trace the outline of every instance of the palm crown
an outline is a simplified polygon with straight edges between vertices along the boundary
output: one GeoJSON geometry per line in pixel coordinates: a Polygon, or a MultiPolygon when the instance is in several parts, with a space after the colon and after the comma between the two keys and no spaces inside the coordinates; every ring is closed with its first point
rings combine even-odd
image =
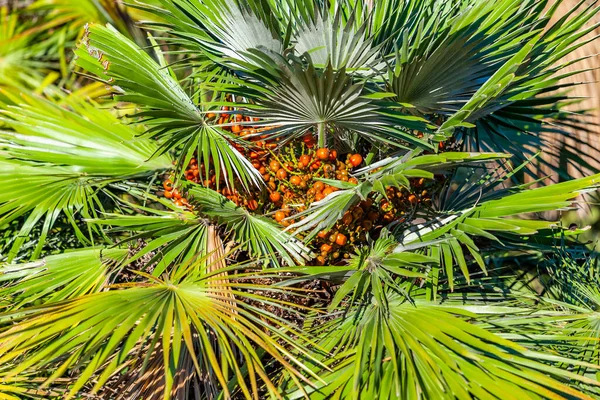
{"type": "MultiPolygon", "coordinates": [[[[589,398],[600,395],[597,378],[597,291],[593,257],[582,264],[579,231],[539,217],[541,212],[573,208],[575,198],[597,188],[600,174],[537,188],[520,181],[541,148],[556,151],[547,140],[549,134],[567,135],[578,116],[568,112],[563,57],[583,44],[596,8],[582,7],[550,24],[556,5],[540,0],[381,0],[370,5],[355,0],[163,0],[131,4],[128,10],[99,2],[80,7],[69,2],[40,0],[16,13],[4,13],[0,57],[1,88],[0,174],[9,190],[0,192],[0,223],[9,233],[1,266],[0,364],[1,398],[80,398],[94,394],[102,398],[185,399],[224,398],[589,398]],[[22,39],[14,21],[34,11],[60,34],[34,29],[45,38],[35,43],[22,39]],[[528,287],[526,263],[538,263],[538,274],[552,277],[541,294],[528,287]],[[130,16],[144,16],[145,38],[130,16]],[[74,58],[64,52],[75,41],[74,58]],[[58,11],[70,18],[55,20],[58,11]]],[[[585,168],[579,154],[568,155],[585,168]]]]}

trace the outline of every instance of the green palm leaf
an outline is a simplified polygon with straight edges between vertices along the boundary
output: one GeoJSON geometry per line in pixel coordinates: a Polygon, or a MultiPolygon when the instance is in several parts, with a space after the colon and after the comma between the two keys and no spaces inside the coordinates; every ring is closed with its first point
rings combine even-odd
{"type": "Polygon", "coordinates": [[[325,67],[329,62],[335,70],[345,68],[349,71],[356,71],[368,74],[370,68],[376,68],[379,61],[378,49],[366,35],[367,23],[360,25],[355,23],[355,12],[350,12],[349,20],[343,21],[344,15],[347,11],[338,5],[333,16],[328,15],[326,10],[320,11],[322,15],[317,14],[300,23],[293,37],[294,49],[300,55],[308,53],[316,66],[325,67]]]}
{"type": "Polygon", "coordinates": [[[200,110],[179,84],[172,70],[167,67],[160,53],[156,53],[163,64],[159,64],[135,44],[113,28],[94,25],[88,28],[84,42],[85,47],[80,47],[77,51],[79,65],[94,73],[105,82],[111,84],[119,99],[144,106],[146,110],[136,115],[146,118],[144,123],[152,125],[148,133],[158,139],[163,139],[159,153],[164,153],[171,149],[183,146],[182,164],[187,164],[195,151],[206,162],[205,177],[207,179],[211,164],[219,175],[223,175],[229,185],[233,186],[239,181],[248,191],[250,186],[258,186],[262,184],[260,174],[252,167],[250,162],[233,146],[233,142],[242,142],[218,127],[208,125],[204,117],[205,112],[200,110]],[[135,80],[130,79],[135,75],[135,80]]]}
{"type": "Polygon", "coordinates": [[[476,198],[472,207],[448,212],[423,224],[417,225],[404,232],[402,241],[407,244],[416,241],[432,240],[444,234],[460,223],[487,230],[508,231],[518,235],[522,228],[525,235],[535,233],[540,229],[549,228],[555,225],[555,222],[523,220],[511,218],[523,213],[532,213],[558,209],[567,209],[572,206],[572,200],[581,194],[594,189],[598,185],[600,174],[530,190],[517,189],[516,193],[510,194],[505,193],[501,198],[484,201],[478,204],[476,198]]]}
{"type": "Polygon", "coordinates": [[[171,41],[205,54],[216,62],[237,67],[246,63],[253,64],[253,58],[250,53],[252,49],[260,49],[270,53],[280,54],[284,49],[282,39],[279,33],[277,24],[266,2],[258,1],[238,2],[229,0],[225,1],[211,0],[192,1],[188,0],[161,0],[162,8],[139,6],[140,8],[155,13],[168,23],[149,24],[163,30],[164,25],[168,25],[169,30],[176,38],[171,41]]]}
{"type": "Polygon", "coordinates": [[[263,351],[295,375],[299,376],[298,368],[303,368],[303,364],[295,358],[289,363],[285,357],[289,352],[286,346],[301,352],[305,351],[289,336],[302,334],[282,325],[282,321],[261,309],[243,302],[244,298],[260,300],[264,298],[235,290],[235,283],[228,284],[224,276],[213,277],[204,275],[194,279],[170,281],[154,280],[150,282],[129,284],[127,288],[82,296],[66,301],[29,309],[25,312],[5,313],[0,316],[3,321],[11,320],[15,324],[0,332],[0,359],[3,364],[17,362],[6,377],[11,377],[32,369],[48,369],[53,372],[42,387],[48,385],[70,370],[79,370],[65,398],[72,398],[95,376],[92,393],[96,392],[111,377],[127,366],[144,373],[155,345],[161,345],[165,378],[162,398],[169,400],[174,379],[180,367],[181,356],[185,350],[192,358],[195,372],[200,376],[206,374],[222,387],[225,396],[229,396],[228,380],[235,378],[244,396],[250,398],[257,395],[257,381],[261,380],[271,390],[275,389],[261,361],[263,351]],[[224,285],[233,288],[234,297],[223,297],[219,294],[224,285]],[[145,359],[138,357],[139,350],[148,352],[145,359]],[[237,351],[243,364],[234,356],[237,351]]]}
{"type": "Polygon", "coordinates": [[[363,84],[354,82],[351,73],[344,68],[336,71],[330,63],[322,70],[316,68],[310,57],[303,62],[293,59],[289,61],[280,56],[276,57],[276,65],[271,58],[256,50],[257,59],[261,59],[263,68],[270,70],[270,74],[255,75],[256,79],[261,80],[260,85],[254,85],[249,89],[230,89],[241,95],[252,99],[255,104],[246,111],[247,114],[261,119],[264,126],[275,126],[266,133],[273,136],[296,137],[307,132],[318,134],[320,146],[324,146],[334,138],[343,140],[345,132],[353,133],[369,141],[387,143],[395,146],[404,147],[409,143],[422,148],[431,148],[428,143],[411,134],[411,130],[426,131],[434,126],[421,118],[413,116],[392,108],[386,108],[380,105],[376,95],[366,93],[363,84]],[[275,84],[272,79],[274,73],[275,84]]]}
{"type": "Polygon", "coordinates": [[[152,200],[161,205],[168,210],[163,210],[127,203],[126,205],[136,211],[136,215],[125,215],[118,213],[105,213],[102,218],[94,219],[87,221],[94,224],[110,226],[109,233],[117,235],[126,235],[124,241],[131,242],[140,239],[149,241],[125,262],[130,264],[147,257],[146,265],[154,265],[152,275],[158,277],[162,275],[173,262],[182,263],[191,262],[200,253],[211,253],[207,246],[209,223],[204,219],[191,212],[182,210],[169,201],[162,200],[150,195],[143,195],[137,191],[129,192],[141,199],[152,200]]]}
{"type": "MultiPolygon", "coordinates": [[[[339,317],[321,330],[321,345],[337,355],[329,361],[336,366],[334,371],[321,375],[327,384],[308,389],[311,399],[340,398],[379,398],[402,399],[433,398],[445,399],[500,398],[510,399],[533,398],[573,398],[586,399],[590,397],[566,385],[565,380],[579,381],[592,386],[598,386],[597,380],[583,377],[566,370],[544,364],[538,360],[551,360],[578,363],[574,361],[531,351],[522,346],[493,334],[464,320],[476,318],[476,314],[460,309],[419,302],[414,305],[403,300],[402,296],[387,294],[387,307],[377,304],[370,304],[339,317]]],[[[289,398],[302,398],[300,391],[290,393],[289,398]]]]}
{"type": "Polygon", "coordinates": [[[66,100],[69,110],[42,99],[24,95],[21,106],[7,106],[1,120],[15,131],[0,131],[0,171],[3,181],[15,188],[12,192],[0,193],[0,225],[6,224],[29,213],[9,254],[9,261],[14,258],[18,250],[35,224],[45,216],[41,237],[33,255],[34,259],[39,255],[48,232],[60,214],[64,213],[74,227],[79,239],[84,242],[88,241],[79,229],[75,220],[76,212],[89,219],[96,214],[96,207],[102,209],[97,190],[107,190],[110,184],[131,178],[148,176],[158,171],[171,168],[169,156],[152,157],[158,148],[155,142],[137,137],[138,132],[118,121],[111,113],[75,99],[66,100]]]}
{"type": "Polygon", "coordinates": [[[439,262],[439,258],[431,257],[414,251],[433,243],[422,244],[398,251],[398,243],[385,229],[379,238],[370,246],[364,246],[356,250],[356,254],[349,259],[348,264],[347,280],[340,286],[329,306],[329,310],[334,310],[349,296],[351,303],[359,302],[366,297],[373,296],[376,302],[383,305],[387,304],[386,292],[381,290],[382,285],[392,291],[409,299],[409,294],[399,279],[427,278],[429,270],[439,262]]]}
{"type": "Polygon", "coordinates": [[[472,205],[468,208],[444,212],[424,223],[414,225],[398,235],[399,242],[405,245],[410,243],[425,242],[445,238],[447,242],[430,248],[429,255],[440,258],[440,264],[444,266],[449,280],[450,288],[453,288],[453,274],[454,260],[458,264],[467,280],[469,280],[468,262],[462,249],[463,245],[482,270],[487,270],[478,248],[472,238],[485,238],[501,243],[498,234],[507,235],[534,235],[541,231],[558,228],[559,224],[554,221],[532,220],[523,220],[516,217],[521,214],[568,208],[572,206],[572,200],[581,194],[594,189],[598,185],[600,174],[531,190],[514,189],[515,193],[511,194],[507,191],[492,194],[501,197],[481,201],[481,196],[471,199],[472,205]]]}
{"type": "MultiPolygon", "coordinates": [[[[48,23],[35,26],[21,19],[17,13],[9,13],[7,7],[1,7],[0,12],[0,84],[17,87],[21,89],[31,88],[41,90],[47,73],[58,57],[48,54],[50,48],[55,44],[57,37],[45,37],[40,33],[49,27],[48,23]]],[[[54,80],[58,77],[56,73],[50,73],[51,79],[54,80]]]]}
{"type": "MultiPolygon", "coordinates": [[[[596,38],[580,40],[599,25],[589,23],[598,11],[595,5],[583,6],[583,1],[553,24],[549,22],[561,2],[556,2],[544,13],[542,5],[532,1],[525,4],[521,2],[506,2],[505,7],[514,8],[516,12],[505,12],[504,15],[511,16],[504,22],[510,26],[517,24],[521,27],[512,34],[505,40],[527,42],[524,46],[515,45],[510,52],[514,57],[495,73],[468,102],[483,101],[470,112],[466,104],[451,124],[468,114],[466,121],[474,126],[458,129],[467,148],[510,152],[515,154],[515,159],[520,162],[535,151],[522,152],[523,147],[532,145],[536,148],[547,147],[557,152],[556,145],[547,139],[548,132],[568,137],[569,119],[562,121],[561,112],[564,108],[563,97],[572,85],[561,83],[562,79],[584,71],[560,72],[566,67],[581,60],[561,61],[562,57],[596,38]],[[512,63],[511,72],[503,78],[497,73],[506,68],[512,63]],[[523,61],[517,54],[524,55],[526,46],[531,48],[523,61]],[[555,127],[546,123],[549,119],[558,120],[555,127]],[[498,91],[489,84],[497,85],[498,91]]],[[[581,152],[570,150],[563,154],[576,162],[581,161],[581,152]]],[[[552,169],[561,172],[553,165],[547,165],[552,169]]],[[[498,17],[498,13],[494,12],[490,16],[498,17]]],[[[449,124],[442,129],[450,128],[449,124]]],[[[503,39],[493,45],[501,43],[503,39]]]]}
{"type": "Polygon", "coordinates": [[[225,227],[226,231],[231,233],[234,241],[240,244],[241,249],[246,250],[253,259],[268,261],[278,266],[280,258],[287,265],[301,264],[311,259],[311,252],[302,242],[291,235],[281,230],[280,226],[270,219],[263,216],[256,215],[238,206],[215,191],[196,185],[189,185],[188,189],[194,204],[198,206],[199,213],[215,221],[225,227]]]}
{"type": "Polygon", "coordinates": [[[203,121],[202,114],[179,84],[171,70],[160,65],[151,57],[135,44],[112,27],[93,24],[88,27],[81,46],[76,51],[78,65],[93,73],[105,82],[113,85],[114,90],[121,95],[120,99],[133,102],[161,112],[160,117],[170,119],[176,119],[189,124],[199,124],[203,121]]]}
{"type": "Polygon", "coordinates": [[[111,279],[118,270],[119,263],[123,261],[129,250],[125,249],[84,249],[46,257],[40,260],[22,264],[0,264],[0,282],[10,282],[7,286],[0,290],[0,300],[5,308],[12,310],[28,305],[57,302],[78,297],[86,294],[99,292],[111,279]]]}

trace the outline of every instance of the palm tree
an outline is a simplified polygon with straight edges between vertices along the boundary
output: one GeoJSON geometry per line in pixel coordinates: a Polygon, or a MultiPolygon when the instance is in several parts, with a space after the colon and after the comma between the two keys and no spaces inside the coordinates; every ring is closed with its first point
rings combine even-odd
{"type": "MultiPolygon", "coordinates": [[[[43,75],[67,68],[64,78],[77,71],[79,79],[63,79],[49,90],[36,90],[32,81],[1,81],[0,175],[6,190],[0,191],[0,224],[7,232],[0,268],[0,398],[207,399],[219,398],[402,399],[436,398],[483,399],[594,398],[600,396],[595,259],[576,239],[585,230],[538,217],[544,211],[573,209],[579,196],[597,188],[600,174],[537,188],[519,181],[545,146],[549,133],[568,135],[579,115],[563,111],[575,101],[568,97],[561,58],[581,46],[597,8],[581,6],[551,25],[557,5],[541,0],[385,0],[369,3],[351,0],[162,0],[130,5],[146,17],[147,47],[120,8],[106,8],[85,29],[72,61],[53,43],[57,31],[42,30],[47,42],[19,42],[20,54],[31,63],[11,64],[0,58],[0,78],[7,64],[44,83],[43,75]],[[98,98],[98,85],[108,86],[111,98],[98,98]],[[60,60],[35,67],[40,58],[60,60]]],[[[31,7],[50,19],[66,8],[72,18],[52,25],[71,32],[88,12],[70,2],[39,0],[31,7]]],[[[4,36],[15,36],[19,14],[2,14],[9,27],[4,36]]],[[[581,155],[571,151],[567,157],[582,166],[581,155]]]]}

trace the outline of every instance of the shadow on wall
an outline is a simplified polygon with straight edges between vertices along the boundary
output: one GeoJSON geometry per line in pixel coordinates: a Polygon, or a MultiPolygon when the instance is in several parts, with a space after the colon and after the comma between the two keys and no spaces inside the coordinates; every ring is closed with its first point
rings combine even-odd
{"type": "MultiPolygon", "coordinates": [[[[572,105],[567,109],[577,112],[585,110],[587,115],[581,118],[585,129],[572,128],[569,132],[569,138],[557,134],[547,137],[548,142],[560,149],[558,154],[543,153],[541,157],[550,164],[559,166],[573,178],[600,172],[600,69],[600,39],[592,40],[596,36],[600,34],[600,28],[597,28],[580,40],[591,40],[590,42],[565,57],[564,61],[572,62],[578,59],[582,60],[565,68],[562,73],[574,72],[582,70],[586,71],[563,79],[565,83],[577,84],[569,89],[569,96],[581,99],[577,104],[572,105]],[[576,149],[578,155],[591,166],[580,171],[581,166],[570,161],[566,155],[566,148],[576,149]]],[[[562,219],[563,223],[567,225],[574,223],[580,226],[591,225],[591,230],[585,239],[592,241],[597,241],[596,236],[600,231],[600,211],[598,207],[599,191],[594,194],[585,196],[578,211],[561,214],[554,212],[544,216],[550,219],[562,219]]],[[[554,16],[552,22],[558,20],[579,4],[580,0],[563,0],[554,16]]],[[[557,182],[560,178],[551,174],[548,168],[538,164],[539,176],[549,176],[550,181],[557,182]]],[[[600,22],[600,14],[592,20],[592,24],[600,22]]],[[[555,0],[549,3],[555,4],[555,0]]]]}
{"type": "MultiPolygon", "coordinates": [[[[580,155],[585,155],[584,159],[594,168],[582,174],[590,174],[600,170],[600,72],[600,39],[595,39],[565,57],[565,61],[574,61],[581,58],[586,58],[562,70],[563,73],[585,70],[586,71],[564,79],[564,83],[582,83],[571,88],[570,95],[582,99],[580,103],[573,105],[569,108],[573,111],[588,110],[588,116],[584,119],[586,130],[575,129],[571,132],[573,139],[565,139],[557,136],[548,138],[561,148],[566,146],[575,147],[580,155]]],[[[580,0],[563,0],[553,18],[553,21],[558,20],[579,4],[580,0]]],[[[570,165],[567,159],[560,157],[545,158],[555,164],[565,165],[570,176],[577,177],[582,175],[574,165],[570,165]]],[[[600,34],[599,27],[580,40],[589,40],[600,34]]],[[[600,23],[600,14],[594,18],[593,23],[600,23]]],[[[541,167],[540,171],[543,175],[549,173],[541,167]]]]}

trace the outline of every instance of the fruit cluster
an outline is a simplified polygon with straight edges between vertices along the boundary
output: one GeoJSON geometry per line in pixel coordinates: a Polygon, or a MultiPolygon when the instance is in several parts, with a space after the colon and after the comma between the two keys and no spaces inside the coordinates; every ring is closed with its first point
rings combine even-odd
{"type": "Polygon", "coordinates": [[[292,222],[288,217],[296,213],[304,211],[311,203],[322,200],[338,189],[319,180],[320,178],[333,179],[354,183],[359,182],[349,175],[349,171],[362,163],[362,157],[357,154],[347,156],[345,162],[338,159],[337,151],[324,148],[316,149],[307,145],[308,139],[298,143],[292,143],[278,149],[277,153],[270,151],[262,157],[252,161],[253,166],[260,172],[266,184],[268,193],[268,201],[263,208],[264,213],[272,213],[273,218],[286,227],[292,222]]]}
{"type": "Polygon", "coordinates": [[[176,188],[174,186],[172,179],[168,177],[163,183],[164,193],[163,191],[163,196],[168,199],[172,199],[177,206],[184,207],[191,207],[187,200],[183,197],[182,193],[176,188]]]}
{"type": "Polygon", "coordinates": [[[319,251],[316,260],[318,265],[331,264],[336,264],[350,257],[357,245],[365,243],[368,235],[372,238],[377,237],[382,228],[387,226],[393,222],[401,223],[405,220],[407,213],[412,213],[420,203],[427,203],[431,201],[430,193],[435,182],[421,179],[412,179],[411,184],[412,191],[403,188],[387,187],[386,196],[379,194],[372,194],[366,199],[344,213],[340,221],[329,231],[320,231],[311,246],[319,251]]]}
{"type": "MultiPolygon", "coordinates": [[[[203,179],[205,166],[193,158],[187,166],[184,173],[186,179],[216,190],[237,205],[259,214],[269,216],[285,228],[296,221],[295,216],[304,211],[313,203],[324,199],[338,189],[319,179],[332,179],[357,184],[358,180],[352,176],[352,171],[363,164],[363,157],[359,154],[340,155],[335,149],[318,148],[314,134],[309,132],[300,139],[281,144],[278,139],[268,141],[268,136],[259,134],[264,129],[252,126],[252,120],[236,113],[218,117],[209,115],[224,129],[245,140],[252,145],[246,148],[231,142],[249,160],[265,181],[265,188],[262,192],[247,194],[239,188],[226,186],[222,176],[218,181],[213,170],[203,179]]],[[[381,228],[401,219],[421,202],[430,202],[430,190],[426,188],[427,183],[422,179],[414,179],[411,183],[412,191],[391,187],[387,188],[386,195],[374,194],[345,213],[339,222],[328,232],[320,232],[310,245],[317,255],[315,264],[340,263],[353,252],[357,244],[365,243],[367,236],[376,236],[381,228]]],[[[177,205],[184,207],[190,206],[169,178],[164,183],[165,197],[172,198],[177,205]]]]}

